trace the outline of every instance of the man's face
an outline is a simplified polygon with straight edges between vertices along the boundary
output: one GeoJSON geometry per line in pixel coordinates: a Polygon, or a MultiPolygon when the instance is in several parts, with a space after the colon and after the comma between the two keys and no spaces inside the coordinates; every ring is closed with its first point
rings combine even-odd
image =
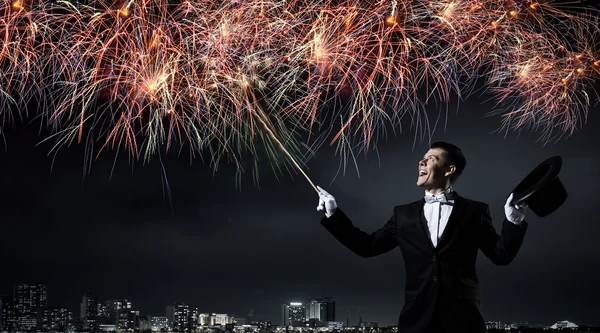
{"type": "Polygon", "coordinates": [[[445,151],[440,148],[433,148],[427,152],[419,163],[419,172],[417,182],[417,186],[423,187],[427,189],[436,188],[444,188],[448,181],[450,175],[445,175],[448,168],[445,164],[445,151]]]}

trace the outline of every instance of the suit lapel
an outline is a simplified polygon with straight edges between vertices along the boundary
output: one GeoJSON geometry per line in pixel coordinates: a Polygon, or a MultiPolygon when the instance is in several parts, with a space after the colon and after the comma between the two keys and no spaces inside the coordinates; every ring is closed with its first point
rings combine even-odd
{"type": "Polygon", "coordinates": [[[431,250],[434,252],[435,248],[431,240],[428,224],[424,214],[424,208],[425,200],[421,199],[416,206],[414,210],[414,214],[416,215],[414,220],[416,221],[417,226],[421,231],[424,235],[431,250]]]}
{"type": "Polygon", "coordinates": [[[446,226],[442,234],[437,246],[438,250],[443,248],[448,242],[452,238],[452,234],[453,234],[456,228],[458,222],[466,204],[466,200],[460,196],[456,193],[455,195],[454,204],[446,226]]]}
{"type": "Polygon", "coordinates": [[[430,248],[435,251],[437,249],[438,251],[445,246],[451,237],[456,227],[457,222],[460,218],[467,201],[456,193],[452,210],[445,228],[438,243],[437,248],[432,243],[426,218],[424,215],[424,209],[425,199],[416,202],[412,213],[417,226],[423,233],[426,238],[430,248]]]}

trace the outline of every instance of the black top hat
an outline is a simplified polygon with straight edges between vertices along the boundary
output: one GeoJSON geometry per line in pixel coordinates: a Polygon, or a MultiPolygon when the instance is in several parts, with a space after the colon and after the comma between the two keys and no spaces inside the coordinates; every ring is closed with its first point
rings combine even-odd
{"type": "Polygon", "coordinates": [[[559,156],[555,156],[546,160],[540,164],[532,171],[517,185],[513,191],[513,204],[519,203],[524,201],[533,212],[540,217],[548,216],[561,206],[565,201],[568,195],[564,186],[558,177],[562,164],[562,158],[559,156]]]}

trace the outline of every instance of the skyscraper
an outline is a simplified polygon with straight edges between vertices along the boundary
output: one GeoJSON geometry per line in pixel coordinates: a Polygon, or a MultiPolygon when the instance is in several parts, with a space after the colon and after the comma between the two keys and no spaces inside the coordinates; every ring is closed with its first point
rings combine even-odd
{"type": "Polygon", "coordinates": [[[159,331],[164,329],[168,329],[169,325],[169,322],[167,317],[163,317],[153,316],[150,320],[150,329],[153,331],[159,331]]]}
{"type": "Polygon", "coordinates": [[[327,298],[322,299],[322,300],[326,305],[326,321],[336,321],[336,300],[331,298],[325,297],[327,298]]]}
{"type": "Polygon", "coordinates": [[[166,307],[166,316],[171,325],[171,329],[178,331],[183,331],[187,330],[190,331],[196,329],[201,318],[197,307],[184,304],[174,304],[166,307]]]}
{"type": "Polygon", "coordinates": [[[120,329],[124,329],[131,328],[131,326],[135,326],[135,323],[139,321],[137,317],[137,311],[132,310],[132,303],[126,299],[113,299],[104,301],[97,306],[97,316],[96,325],[114,325],[120,329]]]}
{"type": "Polygon", "coordinates": [[[43,321],[43,329],[46,330],[64,332],[70,329],[73,321],[73,316],[72,312],[65,308],[59,308],[53,309],[45,310],[43,321]]]}
{"type": "Polygon", "coordinates": [[[351,320],[350,322],[351,318],[350,311],[348,311],[346,321],[346,327],[351,327],[351,320]]]}
{"type": "Polygon", "coordinates": [[[335,300],[327,297],[328,298],[318,299],[312,300],[309,305],[309,319],[318,321],[323,322],[335,321],[335,300]]]}
{"type": "Polygon", "coordinates": [[[11,332],[17,330],[17,319],[16,312],[13,299],[13,296],[6,295],[0,297],[0,331],[7,331],[11,332]]]}
{"type": "Polygon", "coordinates": [[[98,325],[97,326],[98,308],[98,301],[97,297],[90,294],[83,296],[82,301],[80,304],[80,317],[83,323],[84,329],[89,329],[96,330],[98,325]]]}
{"type": "Polygon", "coordinates": [[[114,299],[116,300],[112,300],[106,301],[107,305],[108,305],[109,313],[115,315],[122,310],[128,310],[132,309],[132,304],[129,300],[125,299],[114,299]]]}
{"type": "Polygon", "coordinates": [[[121,330],[134,330],[139,328],[140,316],[139,311],[128,309],[122,309],[118,311],[117,327],[121,330]]]}
{"type": "Polygon", "coordinates": [[[109,317],[109,305],[106,301],[104,302],[99,302],[97,306],[97,315],[100,320],[101,317],[103,321],[107,318],[109,317]]]}
{"type": "Polygon", "coordinates": [[[306,307],[302,303],[298,302],[291,302],[288,304],[282,304],[282,325],[287,327],[290,326],[304,326],[306,321],[306,307]]]}
{"type": "Polygon", "coordinates": [[[40,284],[36,285],[20,284],[15,286],[14,291],[14,299],[16,311],[18,328],[21,330],[26,330],[41,329],[44,313],[47,308],[47,290],[46,286],[40,284]]]}

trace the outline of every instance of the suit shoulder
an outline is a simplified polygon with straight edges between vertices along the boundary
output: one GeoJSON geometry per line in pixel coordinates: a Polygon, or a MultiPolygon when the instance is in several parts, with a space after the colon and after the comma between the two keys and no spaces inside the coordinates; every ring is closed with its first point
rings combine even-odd
{"type": "Polygon", "coordinates": [[[394,210],[402,210],[418,206],[423,203],[423,200],[418,200],[413,202],[402,204],[401,204],[394,206],[394,210]]]}
{"type": "Polygon", "coordinates": [[[484,202],[471,199],[463,197],[462,198],[471,206],[483,208],[486,206],[490,206],[488,204],[484,202]]]}

